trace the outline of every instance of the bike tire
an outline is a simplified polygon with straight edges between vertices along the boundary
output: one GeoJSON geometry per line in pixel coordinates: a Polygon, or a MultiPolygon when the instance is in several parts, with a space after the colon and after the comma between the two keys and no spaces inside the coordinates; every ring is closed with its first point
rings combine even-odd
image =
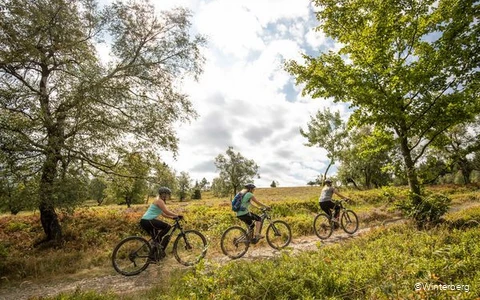
{"type": "Polygon", "coordinates": [[[330,218],[327,214],[323,213],[321,213],[316,216],[313,223],[313,228],[316,235],[321,239],[326,239],[330,237],[333,231],[333,227],[330,218]]]}
{"type": "Polygon", "coordinates": [[[267,226],[266,235],[266,239],[268,244],[273,248],[278,250],[282,249],[286,247],[290,244],[292,237],[291,229],[289,225],[285,221],[279,220],[275,220],[267,226]]]}
{"type": "Polygon", "coordinates": [[[223,253],[227,256],[232,259],[237,259],[243,256],[247,251],[250,245],[250,241],[247,236],[247,231],[243,228],[239,226],[234,226],[229,228],[222,234],[221,241],[221,248],[223,253]]]}
{"type": "Polygon", "coordinates": [[[194,230],[187,230],[177,236],[173,245],[173,253],[177,261],[181,264],[187,266],[191,266],[196,264],[205,257],[207,249],[207,241],[204,235],[198,231],[194,230]]]}
{"type": "Polygon", "coordinates": [[[349,234],[353,234],[357,231],[359,226],[358,217],[355,212],[351,210],[347,210],[342,213],[340,222],[342,227],[345,232],[349,234]]]}
{"type": "Polygon", "coordinates": [[[137,275],[142,272],[147,268],[149,264],[148,259],[149,254],[151,250],[151,246],[145,238],[137,236],[131,236],[124,239],[117,244],[113,251],[112,256],[112,264],[114,269],[119,273],[126,276],[130,276],[137,275]]]}

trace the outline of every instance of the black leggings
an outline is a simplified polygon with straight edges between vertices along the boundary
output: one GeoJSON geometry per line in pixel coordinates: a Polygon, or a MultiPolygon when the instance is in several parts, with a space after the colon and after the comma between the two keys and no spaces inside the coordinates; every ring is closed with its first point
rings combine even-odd
{"type": "Polygon", "coordinates": [[[323,201],[325,202],[320,202],[320,206],[323,211],[331,218],[332,217],[331,212],[332,209],[335,209],[334,217],[336,218],[339,216],[340,208],[338,205],[337,207],[333,201],[323,201]]]}
{"type": "Polygon", "coordinates": [[[149,220],[141,219],[140,222],[141,227],[148,233],[149,233],[152,238],[162,245],[163,249],[165,249],[169,241],[165,238],[162,242],[162,239],[168,232],[171,228],[171,225],[162,221],[155,219],[149,220]]]}
{"type": "Polygon", "coordinates": [[[253,229],[255,226],[255,221],[261,221],[261,217],[253,213],[249,212],[249,213],[245,215],[240,216],[236,217],[241,220],[251,229],[253,229]]]}

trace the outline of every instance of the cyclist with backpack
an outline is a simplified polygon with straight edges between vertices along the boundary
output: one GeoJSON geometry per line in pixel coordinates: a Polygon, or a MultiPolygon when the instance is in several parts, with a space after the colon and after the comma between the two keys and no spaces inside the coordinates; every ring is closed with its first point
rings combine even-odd
{"type": "Polygon", "coordinates": [[[166,200],[171,198],[171,190],[167,187],[160,187],[158,191],[158,195],[155,201],[149,206],[147,210],[142,217],[140,222],[141,227],[155,239],[161,245],[162,249],[160,256],[156,259],[153,254],[158,252],[153,246],[149,257],[152,262],[165,256],[165,248],[169,241],[166,239],[162,241],[163,236],[165,236],[171,228],[171,225],[156,218],[161,215],[171,219],[182,218],[183,216],[175,213],[169,210],[166,205],[166,200]],[[159,232],[158,237],[157,232],[159,232]]]}
{"type": "Polygon", "coordinates": [[[321,194],[319,198],[319,204],[321,209],[332,219],[332,215],[331,210],[335,208],[335,212],[333,217],[336,222],[338,222],[338,218],[340,210],[340,207],[336,206],[334,201],[333,203],[333,194],[337,195],[343,199],[348,199],[348,198],[339,193],[332,185],[332,180],[328,179],[326,179],[324,188],[322,190],[321,194]]]}
{"type": "Polygon", "coordinates": [[[261,225],[261,217],[249,211],[249,208],[252,203],[251,202],[255,203],[254,207],[260,206],[265,208],[270,209],[270,207],[259,202],[254,195],[253,192],[256,187],[253,183],[247,183],[240,193],[242,195],[241,203],[241,207],[236,213],[237,218],[244,222],[252,231],[255,226],[255,236],[251,237],[253,243],[257,243],[263,236],[260,235],[261,225]]]}

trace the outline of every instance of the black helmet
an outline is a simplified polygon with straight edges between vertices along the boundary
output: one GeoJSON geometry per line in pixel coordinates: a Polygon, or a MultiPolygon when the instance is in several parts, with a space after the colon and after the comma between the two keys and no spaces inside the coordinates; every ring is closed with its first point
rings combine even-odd
{"type": "Polygon", "coordinates": [[[332,183],[332,180],[331,179],[327,179],[326,178],[325,183],[332,183]]]}
{"type": "Polygon", "coordinates": [[[250,189],[256,188],[256,187],[253,183],[249,183],[245,185],[245,188],[250,189]]]}
{"type": "Polygon", "coordinates": [[[158,189],[158,193],[159,195],[163,194],[167,194],[171,195],[171,190],[167,187],[161,187],[158,189]]]}

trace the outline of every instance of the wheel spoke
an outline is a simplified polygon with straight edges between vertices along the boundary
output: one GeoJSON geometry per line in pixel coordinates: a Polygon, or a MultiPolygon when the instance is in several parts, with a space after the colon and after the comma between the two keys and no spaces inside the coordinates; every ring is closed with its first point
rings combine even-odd
{"type": "Polygon", "coordinates": [[[281,249],[287,247],[291,241],[291,230],[289,226],[286,222],[277,220],[271,223],[267,229],[266,236],[267,241],[272,248],[277,249],[281,249]]]}
{"type": "Polygon", "coordinates": [[[121,274],[128,276],[135,275],[140,273],[147,268],[148,264],[148,256],[150,252],[150,246],[147,240],[141,237],[128,237],[120,242],[115,248],[112,255],[112,263],[115,270],[121,274]]]}
{"type": "Polygon", "coordinates": [[[332,233],[333,229],[332,224],[329,217],[325,214],[318,214],[314,220],[314,231],[317,236],[321,239],[327,239],[332,233]]]}
{"type": "Polygon", "coordinates": [[[179,263],[184,265],[189,266],[193,265],[199,262],[206,254],[207,246],[207,242],[204,236],[200,232],[193,230],[189,230],[184,232],[184,234],[179,235],[175,241],[173,250],[175,257],[179,263]]]}
{"type": "Polygon", "coordinates": [[[238,226],[234,226],[227,229],[222,236],[221,241],[221,246],[222,252],[230,258],[235,259],[243,256],[247,252],[250,243],[246,233],[245,229],[238,226]]]}
{"type": "Polygon", "coordinates": [[[345,232],[351,234],[355,233],[358,229],[358,218],[356,214],[352,211],[351,210],[347,210],[342,214],[341,219],[341,225],[345,232]]]}

